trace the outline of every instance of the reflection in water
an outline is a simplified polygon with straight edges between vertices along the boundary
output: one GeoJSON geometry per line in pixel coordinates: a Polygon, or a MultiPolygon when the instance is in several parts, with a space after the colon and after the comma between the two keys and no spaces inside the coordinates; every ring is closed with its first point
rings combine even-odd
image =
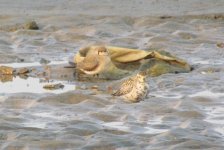
{"type": "MultiPolygon", "coordinates": [[[[1,66],[6,66],[15,68],[30,67],[37,66],[41,66],[40,62],[31,62],[29,63],[12,63],[4,64],[0,64],[0,66],[3,65],[1,66]]],[[[54,65],[67,64],[68,61],[52,61],[47,65],[54,65]]]]}
{"type": "Polygon", "coordinates": [[[9,82],[13,81],[13,76],[11,75],[0,75],[0,81],[4,83],[5,82],[9,82]]]}
{"type": "Polygon", "coordinates": [[[73,84],[68,83],[64,82],[56,81],[50,81],[51,84],[60,83],[64,84],[65,85],[63,89],[51,90],[44,89],[43,87],[46,83],[42,82],[42,80],[38,78],[28,77],[30,78],[24,79],[19,77],[15,77],[11,76],[10,78],[2,78],[0,84],[0,88],[1,94],[12,93],[49,93],[53,93],[57,94],[69,91],[75,89],[75,85],[73,84]],[[7,81],[13,81],[11,82],[6,82],[6,80],[4,79],[7,79],[7,81]]]}

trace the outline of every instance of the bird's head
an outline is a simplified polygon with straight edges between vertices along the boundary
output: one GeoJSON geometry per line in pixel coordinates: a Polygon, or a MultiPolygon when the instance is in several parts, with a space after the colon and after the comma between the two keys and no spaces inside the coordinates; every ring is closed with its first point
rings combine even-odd
{"type": "Polygon", "coordinates": [[[147,77],[147,72],[146,71],[142,71],[137,74],[137,78],[142,82],[146,82],[145,81],[147,77]]]}

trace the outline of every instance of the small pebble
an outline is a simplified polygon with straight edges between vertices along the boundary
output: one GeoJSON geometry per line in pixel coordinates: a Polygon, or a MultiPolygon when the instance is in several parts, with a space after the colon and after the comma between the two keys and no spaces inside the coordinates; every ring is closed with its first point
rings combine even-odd
{"type": "Polygon", "coordinates": [[[26,68],[22,68],[18,70],[18,74],[26,74],[30,72],[30,70],[26,68]]]}
{"type": "Polygon", "coordinates": [[[217,43],[216,46],[220,48],[224,48],[224,43],[220,42],[222,43],[217,43]]]}
{"type": "Polygon", "coordinates": [[[99,86],[95,85],[90,88],[92,89],[98,89],[98,87],[99,86]]]}
{"type": "Polygon", "coordinates": [[[64,85],[60,83],[56,84],[47,84],[42,87],[49,90],[53,90],[60,89],[64,88],[64,85]]]}

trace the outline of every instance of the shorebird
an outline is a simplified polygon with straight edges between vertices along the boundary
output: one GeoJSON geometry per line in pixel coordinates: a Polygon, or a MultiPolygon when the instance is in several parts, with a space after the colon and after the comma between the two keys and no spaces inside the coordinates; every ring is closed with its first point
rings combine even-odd
{"type": "Polygon", "coordinates": [[[123,81],[118,89],[111,95],[116,96],[122,97],[125,101],[134,102],[138,102],[142,100],[146,97],[148,93],[149,87],[146,81],[146,72],[139,72],[138,74],[133,77],[128,78],[128,79],[123,81]]]}
{"type": "Polygon", "coordinates": [[[100,47],[96,47],[94,50],[87,54],[83,61],[77,63],[77,68],[86,74],[93,75],[97,75],[103,71],[104,71],[107,66],[109,66],[108,64],[112,63],[108,52],[106,48],[102,46],[98,46],[100,47]]]}

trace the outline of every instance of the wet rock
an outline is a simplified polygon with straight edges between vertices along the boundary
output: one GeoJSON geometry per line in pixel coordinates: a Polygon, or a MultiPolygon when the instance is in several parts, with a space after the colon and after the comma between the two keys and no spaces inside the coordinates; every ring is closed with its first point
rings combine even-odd
{"type": "Polygon", "coordinates": [[[29,76],[25,74],[19,74],[19,77],[22,79],[26,79],[24,80],[28,79],[29,76]]]}
{"type": "Polygon", "coordinates": [[[30,72],[30,70],[26,68],[22,68],[18,70],[18,74],[26,74],[30,72]]]}
{"type": "Polygon", "coordinates": [[[75,63],[74,65],[69,65],[63,67],[65,68],[76,68],[76,67],[75,63]]]}
{"type": "Polygon", "coordinates": [[[14,71],[15,71],[12,67],[4,66],[0,66],[0,74],[5,75],[13,75],[14,71]]]}
{"type": "Polygon", "coordinates": [[[64,85],[60,83],[56,84],[47,84],[42,87],[49,90],[53,90],[60,89],[64,88],[64,85]]]}
{"type": "Polygon", "coordinates": [[[18,58],[17,61],[18,62],[24,62],[26,60],[22,58],[18,58]]]}
{"type": "Polygon", "coordinates": [[[175,63],[175,62],[172,64],[170,64],[162,60],[154,59],[154,58],[152,59],[147,60],[149,61],[145,61],[145,63],[141,66],[140,70],[146,70],[149,77],[150,76],[157,76],[168,73],[177,73],[186,72],[190,71],[190,66],[184,66],[184,67],[179,64],[175,63]]]}
{"type": "Polygon", "coordinates": [[[171,16],[163,15],[165,16],[161,16],[158,18],[163,19],[169,19],[173,17],[171,16]]]}
{"type": "Polygon", "coordinates": [[[219,20],[223,20],[224,18],[223,14],[215,14],[213,17],[214,19],[219,20]]]}
{"type": "Polygon", "coordinates": [[[39,30],[39,27],[35,21],[27,21],[29,22],[22,23],[18,23],[11,25],[5,25],[0,27],[0,30],[6,31],[13,32],[20,30],[25,30],[23,29],[28,30],[39,30]]]}
{"type": "Polygon", "coordinates": [[[36,22],[34,21],[29,21],[31,22],[27,22],[24,26],[25,29],[34,30],[38,30],[39,28],[36,22]]]}
{"type": "Polygon", "coordinates": [[[96,85],[95,85],[90,88],[92,89],[94,89],[98,90],[100,88],[96,85]]]}
{"type": "Polygon", "coordinates": [[[221,43],[217,43],[216,46],[219,48],[224,48],[224,43],[220,42],[221,43]]]}

